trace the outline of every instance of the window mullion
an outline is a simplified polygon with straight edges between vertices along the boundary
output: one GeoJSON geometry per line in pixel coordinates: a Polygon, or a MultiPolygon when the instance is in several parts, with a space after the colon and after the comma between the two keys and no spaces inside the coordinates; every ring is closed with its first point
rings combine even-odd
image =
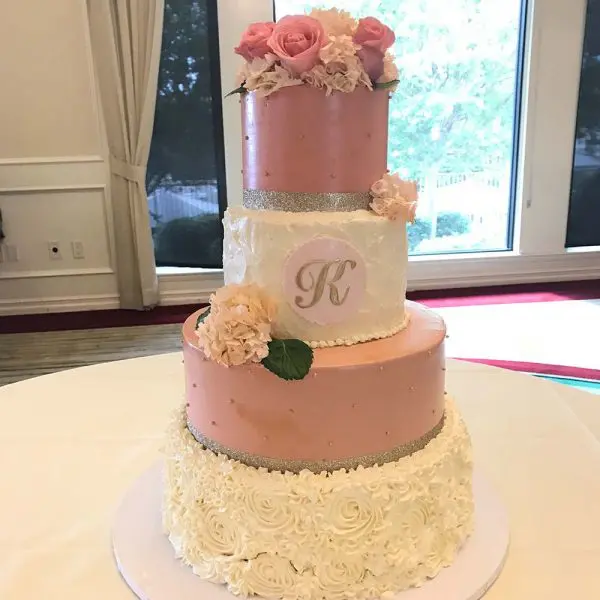
{"type": "Polygon", "coordinates": [[[545,0],[532,3],[531,15],[529,68],[527,75],[527,100],[524,106],[521,201],[516,237],[520,253],[524,255],[563,255],[569,204],[574,138],[586,4],[586,0],[545,0]]]}

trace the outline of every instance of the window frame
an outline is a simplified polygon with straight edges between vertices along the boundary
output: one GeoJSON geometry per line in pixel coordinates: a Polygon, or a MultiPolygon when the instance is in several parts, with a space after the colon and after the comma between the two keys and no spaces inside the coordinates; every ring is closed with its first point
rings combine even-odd
{"type": "MultiPolygon", "coordinates": [[[[600,278],[600,247],[567,249],[565,244],[570,194],[579,86],[587,0],[529,0],[525,8],[525,32],[522,74],[523,79],[516,166],[513,249],[508,251],[410,256],[408,278],[410,290],[459,288],[507,284],[593,279],[600,278]]],[[[218,0],[221,87],[225,92],[232,88],[239,65],[239,58],[232,51],[248,23],[273,19],[273,0],[218,0]]],[[[158,269],[162,303],[175,303],[180,299],[206,300],[213,289],[222,283],[222,272],[200,269],[173,270],[158,269]]],[[[230,98],[223,102],[223,122],[226,164],[226,178],[229,206],[240,205],[242,188],[241,123],[238,100],[230,98]]]]}

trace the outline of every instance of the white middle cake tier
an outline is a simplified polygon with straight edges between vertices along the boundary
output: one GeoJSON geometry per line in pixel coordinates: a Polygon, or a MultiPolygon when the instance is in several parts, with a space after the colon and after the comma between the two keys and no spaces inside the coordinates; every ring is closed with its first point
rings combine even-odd
{"type": "Polygon", "coordinates": [[[314,347],[349,345],[392,335],[406,326],[404,306],[406,286],[407,252],[406,225],[403,220],[391,221],[366,211],[342,212],[304,212],[260,211],[231,206],[225,213],[223,259],[225,284],[253,283],[262,287],[278,304],[278,314],[273,326],[274,337],[302,339],[314,347]]]}

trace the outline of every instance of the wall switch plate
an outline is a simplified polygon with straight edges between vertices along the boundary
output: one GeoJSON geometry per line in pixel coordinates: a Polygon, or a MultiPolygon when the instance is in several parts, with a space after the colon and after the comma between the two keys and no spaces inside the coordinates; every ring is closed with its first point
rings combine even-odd
{"type": "Polygon", "coordinates": [[[18,249],[17,245],[4,243],[0,245],[0,263],[17,262],[19,259],[18,249]]]}
{"type": "Polygon", "coordinates": [[[50,260],[61,260],[62,256],[60,244],[58,241],[48,241],[48,251],[50,260]]]}
{"type": "Polygon", "coordinates": [[[3,253],[5,262],[18,262],[19,258],[18,247],[13,244],[4,244],[3,253]]]}
{"type": "Polygon", "coordinates": [[[71,243],[72,255],[74,259],[84,259],[85,257],[84,246],[83,242],[79,241],[72,241],[71,243]]]}

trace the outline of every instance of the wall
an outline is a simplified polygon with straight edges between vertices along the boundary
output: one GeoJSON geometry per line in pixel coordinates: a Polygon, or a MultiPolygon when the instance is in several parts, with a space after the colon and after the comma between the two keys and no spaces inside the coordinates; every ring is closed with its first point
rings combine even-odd
{"type": "MultiPolygon", "coordinates": [[[[227,0],[218,4],[220,60],[221,79],[224,91],[230,91],[232,82],[236,81],[240,66],[240,57],[230,50],[237,45],[249,23],[263,21],[271,21],[273,17],[273,6],[271,1],[265,0],[227,0]]],[[[228,205],[232,206],[241,205],[242,175],[242,125],[240,117],[240,105],[238,99],[234,97],[223,102],[223,118],[228,199],[228,205]]]]}
{"type": "Polygon", "coordinates": [[[6,237],[0,261],[0,315],[88,308],[107,308],[117,306],[117,296],[110,210],[106,188],[107,174],[103,158],[104,146],[100,131],[84,0],[54,0],[50,2],[35,0],[20,0],[16,2],[3,2],[0,11],[0,76],[2,83],[0,102],[0,202],[6,237]],[[72,243],[83,243],[83,257],[75,258],[72,243]],[[48,244],[59,243],[60,258],[54,258],[48,244]]]}

